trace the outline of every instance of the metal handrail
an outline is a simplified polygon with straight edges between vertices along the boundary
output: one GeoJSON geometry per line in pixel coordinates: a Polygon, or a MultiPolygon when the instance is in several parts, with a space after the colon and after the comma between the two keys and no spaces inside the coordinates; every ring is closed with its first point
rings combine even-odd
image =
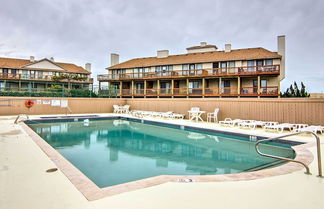
{"type": "Polygon", "coordinates": [[[22,116],[26,116],[27,120],[29,120],[29,116],[26,114],[19,114],[16,119],[15,118],[14,124],[17,124],[18,123],[18,119],[22,116]]]}
{"type": "Polygon", "coordinates": [[[304,163],[303,162],[288,158],[278,156],[262,153],[259,149],[259,145],[261,142],[272,141],[278,139],[287,137],[297,135],[304,133],[309,133],[313,135],[316,139],[317,152],[318,170],[318,175],[319,177],[323,177],[322,174],[321,155],[320,144],[320,140],[319,136],[315,133],[311,131],[300,131],[302,132],[292,133],[288,134],[270,138],[259,140],[255,145],[256,152],[262,156],[268,157],[281,160],[285,160],[285,161],[298,163],[304,166],[306,170],[306,174],[311,174],[310,171],[309,167],[304,163]]]}

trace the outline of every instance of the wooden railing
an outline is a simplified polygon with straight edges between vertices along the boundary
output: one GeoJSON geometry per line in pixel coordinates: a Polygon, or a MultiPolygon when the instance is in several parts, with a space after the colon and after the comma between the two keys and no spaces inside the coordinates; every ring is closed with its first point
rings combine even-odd
{"type": "Polygon", "coordinates": [[[145,89],[133,89],[135,90],[127,89],[122,89],[120,96],[193,96],[191,97],[200,96],[278,96],[278,86],[270,86],[266,87],[260,88],[259,93],[257,87],[242,87],[239,92],[237,87],[208,88],[202,89],[204,88],[174,88],[173,90],[170,88],[164,88],[158,89],[152,88],[144,90],[145,89]]]}
{"type": "Polygon", "coordinates": [[[280,70],[280,65],[270,65],[268,66],[249,66],[239,67],[217,68],[206,69],[186,70],[175,71],[153,72],[134,73],[112,74],[106,74],[98,75],[98,81],[128,80],[141,79],[146,79],[169,78],[181,78],[210,77],[238,75],[260,75],[275,74],[279,74],[280,70]]]}
{"type": "MultiPolygon", "coordinates": [[[[48,75],[42,75],[42,76],[35,74],[36,75],[30,74],[23,74],[5,73],[0,73],[0,79],[7,80],[24,80],[43,81],[51,81],[55,82],[52,80],[52,76],[48,75]]],[[[66,79],[62,79],[57,82],[62,82],[81,83],[93,83],[93,78],[88,78],[85,80],[75,80],[71,79],[71,80],[66,79]]]]}

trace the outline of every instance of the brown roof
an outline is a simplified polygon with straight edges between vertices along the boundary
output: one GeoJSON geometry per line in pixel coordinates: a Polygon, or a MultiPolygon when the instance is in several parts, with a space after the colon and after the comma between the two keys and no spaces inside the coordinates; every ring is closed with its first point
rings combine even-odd
{"type": "Polygon", "coordinates": [[[198,49],[211,48],[216,48],[217,50],[217,46],[215,45],[207,45],[201,46],[202,45],[198,46],[194,46],[186,48],[188,50],[198,49]]]}
{"type": "Polygon", "coordinates": [[[192,53],[176,55],[171,55],[165,58],[150,57],[144,58],[140,58],[132,59],[122,63],[106,68],[107,69],[120,69],[140,67],[145,67],[165,65],[196,63],[216,62],[221,61],[227,61],[250,60],[261,59],[282,58],[277,52],[272,52],[263,48],[247,48],[243,49],[231,50],[231,52],[217,51],[212,52],[192,53]]]}
{"type": "MultiPolygon", "coordinates": [[[[36,63],[39,61],[32,62],[28,59],[24,59],[8,58],[0,57],[0,68],[4,68],[23,69],[35,70],[52,71],[57,71],[55,70],[51,69],[47,69],[33,68],[27,66],[34,63],[36,63]]],[[[67,72],[75,73],[92,74],[83,68],[83,67],[70,63],[53,62],[49,60],[47,60],[58,66],[62,68],[67,72]]]]}

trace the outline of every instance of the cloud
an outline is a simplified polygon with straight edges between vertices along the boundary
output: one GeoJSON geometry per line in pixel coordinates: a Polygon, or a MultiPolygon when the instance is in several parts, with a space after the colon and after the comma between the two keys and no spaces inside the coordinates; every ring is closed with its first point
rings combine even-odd
{"type": "Polygon", "coordinates": [[[155,56],[157,49],[169,49],[172,54],[184,53],[186,47],[198,44],[201,41],[206,41],[224,49],[224,43],[232,43],[233,48],[264,47],[273,51],[277,50],[276,36],[285,34],[287,38],[287,77],[282,83],[282,89],[286,88],[293,81],[304,81],[311,92],[323,92],[324,88],[320,80],[324,78],[323,66],[324,28],[322,22],[323,1],[317,0],[270,1],[250,0],[197,0],[163,0],[159,1],[141,0],[100,0],[96,1],[84,0],[53,0],[49,1],[35,0],[15,0],[7,1],[1,0],[0,17],[0,56],[28,57],[33,54],[36,58],[53,57],[60,61],[72,62],[82,65],[88,62],[92,62],[94,75],[107,72],[103,69],[109,65],[108,54],[115,51],[120,54],[122,60],[145,56],[155,56]]]}

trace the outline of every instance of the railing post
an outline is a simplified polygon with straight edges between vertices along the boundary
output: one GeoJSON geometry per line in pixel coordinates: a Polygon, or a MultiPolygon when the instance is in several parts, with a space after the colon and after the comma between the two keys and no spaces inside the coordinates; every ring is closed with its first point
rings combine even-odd
{"type": "Polygon", "coordinates": [[[171,83],[171,93],[173,99],[174,89],[174,80],[172,78],[171,83]]]}
{"type": "Polygon", "coordinates": [[[205,94],[205,78],[203,78],[202,81],[202,95],[204,98],[205,94]]]}
{"type": "Polygon", "coordinates": [[[160,94],[160,80],[158,78],[157,83],[157,95],[159,98],[160,94]]]}

